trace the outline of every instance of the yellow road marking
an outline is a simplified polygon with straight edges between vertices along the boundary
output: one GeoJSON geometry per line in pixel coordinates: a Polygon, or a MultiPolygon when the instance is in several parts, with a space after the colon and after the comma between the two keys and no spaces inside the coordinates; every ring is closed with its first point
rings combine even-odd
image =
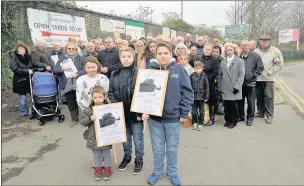
{"type": "Polygon", "coordinates": [[[288,86],[282,81],[278,75],[277,74],[277,79],[285,86],[287,90],[289,90],[291,94],[293,94],[303,105],[304,103],[304,102],[302,98],[293,91],[292,92],[291,88],[288,87],[290,86],[288,86]]]}
{"type": "Polygon", "coordinates": [[[291,90],[287,85],[282,82],[278,76],[279,75],[276,75],[276,79],[279,81],[277,81],[282,90],[283,90],[288,93],[288,92],[292,94],[293,96],[292,96],[289,94],[287,94],[288,96],[295,105],[297,106],[300,111],[300,112],[304,113],[304,109],[300,103],[304,104],[304,103],[303,99],[291,90]],[[293,95],[294,96],[296,97],[294,99],[293,95]]]}

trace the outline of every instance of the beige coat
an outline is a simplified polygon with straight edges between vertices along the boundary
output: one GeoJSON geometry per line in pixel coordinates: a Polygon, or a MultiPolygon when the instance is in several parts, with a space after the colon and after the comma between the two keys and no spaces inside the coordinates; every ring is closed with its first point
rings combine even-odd
{"type": "Polygon", "coordinates": [[[257,53],[260,55],[264,65],[264,70],[262,74],[258,77],[257,81],[274,81],[274,75],[281,70],[284,66],[284,62],[282,52],[277,48],[273,46],[270,46],[269,48],[263,51],[262,49],[258,48],[253,51],[257,53]]]}

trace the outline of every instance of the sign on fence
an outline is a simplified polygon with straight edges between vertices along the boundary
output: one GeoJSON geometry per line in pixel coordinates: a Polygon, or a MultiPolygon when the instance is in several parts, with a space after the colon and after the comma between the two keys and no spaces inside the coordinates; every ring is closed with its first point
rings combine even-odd
{"type": "Polygon", "coordinates": [[[133,41],[133,39],[137,39],[137,40],[141,38],[141,37],[145,37],[145,33],[144,24],[139,22],[129,21],[125,20],[126,36],[130,36],[133,41]]]}
{"type": "Polygon", "coordinates": [[[114,33],[118,31],[119,32],[123,34],[125,34],[125,23],[122,21],[114,20],[106,18],[100,18],[100,27],[101,31],[114,33]]]}
{"type": "Polygon", "coordinates": [[[229,38],[229,39],[237,37],[246,38],[249,32],[249,24],[243,24],[239,25],[231,25],[225,26],[225,38],[229,38]]]}
{"type": "Polygon", "coordinates": [[[279,33],[279,43],[289,43],[291,41],[299,41],[300,35],[300,29],[287,29],[285,30],[280,30],[279,33]]]}
{"type": "Polygon", "coordinates": [[[36,40],[41,39],[45,39],[47,42],[47,46],[49,47],[53,45],[53,42],[59,42],[64,46],[67,42],[69,37],[83,40],[86,44],[87,40],[87,37],[85,23],[85,18],[76,16],[72,16],[70,15],[51,12],[40,10],[29,8],[27,8],[28,24],[30,29],[32,41],[36,44],[36,40]]]}
{"type": "Polygon", "coordinates": [[[172,30],[171,28],[171,38],[175,38],[176,36],[176,30],[172,30]]]}
{"type": "Polygon", "coordinates": [[[170,38],[170,28],[164,27],[163,28],[163,37],[167,37],[170,38]]]}

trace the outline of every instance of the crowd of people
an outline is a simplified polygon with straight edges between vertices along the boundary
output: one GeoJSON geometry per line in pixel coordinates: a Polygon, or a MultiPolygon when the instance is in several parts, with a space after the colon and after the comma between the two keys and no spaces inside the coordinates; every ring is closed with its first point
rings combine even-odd
{"type": "Polygon", "coordinates": [[[13,92],[19,95],[18,102],[21,116],[28,115],[26,96],[30,92],[29,75],[33,73],[33,68],[43,68],[48,71],[52,71],[57,80],[60,91],[60,100],[66,101],[72,120],[71,126],[79,123],[88,128],[83,135],[87,142],[87,147],[93,151],[95,169],[94,174],[95,180],[101,180],[104,165],[104,180],[110,179],[112,174],[111,146],[97,147],[96,142],[94,123],[96,117],[92,111],[92,106],[119,102],[123,102],[126,124],[127,142],[123,143],[124,157],[117,169],[121,171],[125,170],[132,160],[132,142],[135,146],[135,157],[133,174],[139,174],[143,171],[144,163],[144,148],[143,123],[147,121],[149,129],[154,160],[154,171],[148,179],[148,184],[155,184],[164,172],[164,158],[167,157],[167,167],[166,172],[173,185],[181,185],[178,173],[178,151],[180,136],[180,124],[192,118],[193,130],[203,131],[203,126],[211,126],[215,124],[215,116],[223,104],[224,110],[225,127],[232,129],[241,121],[246,121],[246,125],[252,126],[255,117],[266,118],[266,123],[271,124],[273,120],[274,110],[274,75],[284,67],[282,52],[271,44],[271,38],[266,35],[260,36],[258,46],[255,41],[243,41],[238,44],[227,42],[221,43],[219,38],[213,38],[210,43],[208,36],[201,36],[197,38],[197,42],[192,41],[191,34],[187,33],[185,37],[167,38],[160,35],[154,37],[150,32],[145,39],[133,40],[128,36],[125,40],[118,38],[114,40],[108,37],[103,40],[99,38],[86,42],[70,37],[67,44],[62,48],[61,43],[54,42],[50,52],[47,51],[47,44],[45,40],[37,40],[32,51],[22,42],[18,42],[11,53],[10,69],[14,72],[13,83],[13,92]],[[130,111],[138,69],[169,70],[169,75],[162,117],[134,113],[130,111]],[[72,67],[61,63],[67,59],[72,60],[78,72],[67,78],[64,71],[70,71],[72,67]],[[206,103],[209,109],[209,121],[204,121],[204,109],[206,103]],[[245,115],[245,99],[248,107],[245,115]],[[257,99],[257,112],[255,112],[255,105],[257,99]]]}

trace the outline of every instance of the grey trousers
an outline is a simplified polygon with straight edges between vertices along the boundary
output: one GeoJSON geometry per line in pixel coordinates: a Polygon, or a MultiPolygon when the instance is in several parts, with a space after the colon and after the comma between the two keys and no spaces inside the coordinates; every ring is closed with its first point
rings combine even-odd
{"type": "Polygon", "coordinates": [[[257,112],[260,114],[265,114],[268,118],[269,116],[273,117],[274,111],[274,81],[257,81],[256,83],[256,87],[257,105],[257,112]]]}

